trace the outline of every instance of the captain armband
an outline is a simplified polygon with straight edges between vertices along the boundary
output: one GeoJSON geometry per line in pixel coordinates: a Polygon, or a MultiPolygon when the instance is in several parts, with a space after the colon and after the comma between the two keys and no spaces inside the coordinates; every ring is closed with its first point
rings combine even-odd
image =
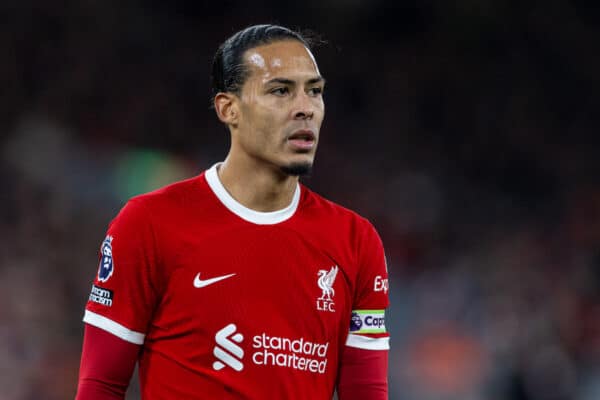
{"type": "Polygon", "coordinates": [[[385,310],[353,310],[352,312],[350,324],[350,333],[355,334],[375,334],[386,333],[385,322],[385,310]]]}

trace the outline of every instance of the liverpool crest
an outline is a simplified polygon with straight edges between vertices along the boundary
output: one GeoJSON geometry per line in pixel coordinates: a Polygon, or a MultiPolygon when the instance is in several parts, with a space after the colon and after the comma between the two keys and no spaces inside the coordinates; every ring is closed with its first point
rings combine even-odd
{"type": "Polygon", "coordinates": [[[317,310],[324,311],[335,312],[334,306],[334,302],[333,298],[335,294],[335,291],[333,287],[336,277],[338,270],[338,266],[336,265],[331,267],[330,271],[324,270],[318,270],[318,278],[317,282],[318,286],[322,291],[322,295],[317,299],[317,310]]]}

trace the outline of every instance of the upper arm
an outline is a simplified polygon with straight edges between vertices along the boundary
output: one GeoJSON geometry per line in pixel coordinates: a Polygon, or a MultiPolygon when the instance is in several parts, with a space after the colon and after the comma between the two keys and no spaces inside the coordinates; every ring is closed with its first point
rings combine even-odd
{"type": "Polygon", "coordinates": [[[388,272],[382,243],[379,236],[371,224],[366,223],[362,233],[357,252],[359,270],[357,275],[348,337],[341,358],[341,362],[337,388],[339,400],[353,400],[364,399],[383,400],[388,398],[388,382],[387,378],[388,364],[389,335],[385,326],[385,311],[389,305],[388,290],[388,272]]]}
{"type": "Polygon", "coordinates": [[[130,201],[112,222],[100,249],[100,261],[84,317],[85,322],[111,333],[124,340],[138,345],[143,344],[155,307],[159,300],[157,286],[161,279],[157,276],[159,269],[157,268],[158,260],[154,232],[149,213],[140,201],[130,201]]]}
{"type": "Polygon", "coordinates": [[[89,324],[85,324],[77,394],[76,399],[80,400],[123,399],[130,381],[139,353],[140,346],[123,340],[112,334],[89,324]]]}
{"type": "Polygon", "coordinates": [[[355,287],[349,333],[346,345],[352,347],[370,350],[389,350],[389,335],[385,326],[385,311],[389,305],[388,289],[389,291],[387,265],[382,242],[378,234],[370,223],[365,223],[357,251],[357,255],[359,267],[355,287]]]}
{"type": "Polygon", "coordinates": [[[84,315],[85,328],[80,370],[78,394],[77,399],[112,399],[123,398],[138,357],[139,350],[144,341],[155,307],[159,300],[157,269],[158,260],[153,229],[148,212],[140,201],[130,201],[110,224],[106,237],[100,247],[99,264],[84,315]]]}
{"type": "Polygon", "coordinates": [[[361,400],[365,399],[374,400],[387,400],[388,396],[388,383],[387,376],[388,354],[388,350],[368,350],[347,346],[343,351],[338,381],[337,390],[339,400],[361,400]]]}

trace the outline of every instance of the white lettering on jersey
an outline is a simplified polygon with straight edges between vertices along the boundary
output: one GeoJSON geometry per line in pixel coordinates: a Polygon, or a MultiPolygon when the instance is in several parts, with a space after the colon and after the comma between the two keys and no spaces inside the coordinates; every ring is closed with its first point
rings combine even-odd
{"type": "MultiPolygon", "coordinates": [[[[252,338],[252,347],[254,351],[251,357],[252,362],[258,366],[276,366],[314,373],[324,374],[327,369],[329,342],[323,343],[312,342],[304,338],[291,339],[287,337],[271,336],[265,332],[252,338]]],[[[242,333],[236,333],[237,329],[235,324],[231,323],[216,333],[215,338],[217,344],[213,350],[213,354],[218,360],[213,363],[213,369],[219,371],[228,366],[237,371],[242,371],[244,367],[242,361],[244,357],[244,351],[238,344],[244,340],[242,333]]]]}
{"type": "Polygon", "coordinates": [[[253,337],[253,343],[252,347],[256,350],[252,357],[253,363],[257,365],[269,365],[290,368],[303,371],[308,371],[314,373],[324,374],[327,367],[327,357],[329,342],[322,344],[309,341],[303,338],[293,339],[283,337],[269,336],[265,333],[253,337]]]}
{"type": "Polygon", "coordinates": [[[244,356],[244,352],[242,348],[236,344],[243,342],[243,335],[239,333],[234,333],[237,329],[235,324],[231,323],[216,333],[215,338],[217,344],[213,350],[213,354],[219,361],[215,361],[212,368],[218,371],[224,368],[226,365],[232,368],[238,372],[242,370],[244,366],[241,360],[244,356]]]}
{"type": "Polygon", "coordinates": [[[322,291],[322,295],[317,299],[317,310],[322,311],[335,312],[334,305],[333,297],[335,294],[333,287],[337,274],[338,270],[338,266],[336,265],[331,267],[330,271],[324,270],[319,270],[318,275],[319,277],[317,283],[319,287],[322,291]]]}
{"type": "Polygon", "coordinates": [[[111,307],[113,303],[113,291],[111,290],[100,287],[101,286],[92,285],[92,289],[89,297],[89,301],[95,302],[108,307],[111,307]]]}
{"type": "MultiPolygon", "coordinates": [[[[255,365],[262,366],[266,365],[289,368],[301,371],[324,374],[327,369],[327,354],[329,350],[329,342],[323,343],[312,342],[303,338],[295,339],[278,336],[270,336],[265,332],[252,338],[252,348],[256,350],[252,355],[252,361],[255,365]]],[[[236,333],[238,327],[234,324],[230,324],[218,331],[215,337],[217,343],[213,350],[213,355],[218,359],[213,364],[213,369],[219,371],[228,366],[239,372],[245,368],[242,362],[244,355],[244,350],[236,344],[244,341],[244,336],[240,333],[236,333]]]]}
{"type": "Polygon", "coordinates": [[[375,277],[374,284],[374,291],[377,292],[384,291],[382,292],[387,293],[389,288],[388,282],[388,278],[383,279],[382,276],[379,275],[375,277]]]}

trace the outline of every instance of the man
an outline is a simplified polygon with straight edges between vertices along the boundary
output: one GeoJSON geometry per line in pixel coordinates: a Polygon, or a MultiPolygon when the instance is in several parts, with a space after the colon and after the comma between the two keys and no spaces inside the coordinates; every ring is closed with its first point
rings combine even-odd
{"type": "Polygon", "coordinates": [[[336,388],[340,399],[387,399],[387,337],[383,312],[388,305],[386,265],[381,241],[370,223],[354,213],[325,200],[298,183],[298,177],[311,171],[324,113],[323,92],[324,82],[305,38],[281,26],[259,25],[239,31],[220,46],[213,63],[214,105],[217,116],[231,131],[231,148],[225,160],[196,177],[131,199],[112,222],[101,246],[100,265],[85,312],[85,331],[77,399],[122,399],[137,361],[142,397],[148,399],[331,399],[336,388]]]}

